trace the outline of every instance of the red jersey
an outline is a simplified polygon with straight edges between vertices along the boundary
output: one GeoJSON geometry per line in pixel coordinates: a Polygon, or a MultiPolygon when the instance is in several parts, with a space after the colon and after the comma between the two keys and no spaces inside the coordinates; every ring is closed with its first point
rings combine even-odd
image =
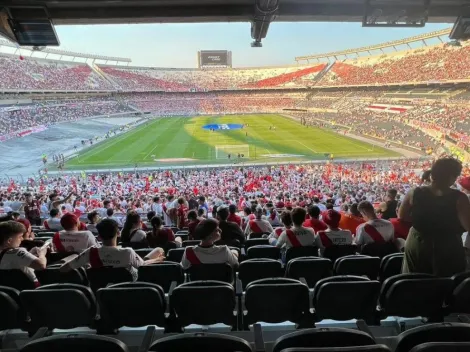
{"type": "Polygon", "coordinates": [[[307,220],[303,223],[304,228],[305,227],[309,227],[314,229],[315,233],[319,232],[320,231],[324,231],[328,229],[327,225],[322,221],[318,219],[313,219],[311,218],[307,220]]]}
{"type": "Polygon", "coordinates": [[[389,220],[392,224],[394,228],[394,232],[395,238],[401,238],[405,240],[406,240],[410,229],[412,227],[412,223],[411,222],[407,222],[397,218],[391,218],[393,219],[389,219],[389,220]]]}
{"type": "Polygon", "coordinates": [[[230,214],[227,219],[228,222],[233,222],[237,224],[239,226],[241,226],[242,221],[241,217],[235,214],[230,214]]]}

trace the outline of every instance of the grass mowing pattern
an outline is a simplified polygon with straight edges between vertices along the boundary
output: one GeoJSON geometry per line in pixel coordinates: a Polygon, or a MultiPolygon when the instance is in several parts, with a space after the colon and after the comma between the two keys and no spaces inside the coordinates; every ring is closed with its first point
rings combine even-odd
{"type": "MultiPolygon", "coordinates": [[[[325,154],[333,154],[335,159],[369,157],[374,158],[398,156],[395,152],[324,130],[318,128],[306,127],[291,119],[278,115],[262,115],[244,115],[214,116],[187,118],[182,117],[162,118],[151,120],[146,124],[119,136],[107,140],[83,151],[76,157],[68,161],[66,165],[67,169],[78,169],[132,167],[136,164],[140,167],[151,166],[189,165],[226,163],[230,160],[216,159],[215,145],[249,145],[249,157],[243,161],[255,162],[296,161],[318,159],[326,159],[325,154]],[[201,128],[208,124],[230,124],[249,124],[244,129],[211,131],[201,128]],[[270,130],[269,126],[275,126],[276,130],[270,130]],[[174,159],[164,161],[158,159],[174,159]]],[[[232,156],[232,162],[236,161],[236,156],[232,156]]]]}

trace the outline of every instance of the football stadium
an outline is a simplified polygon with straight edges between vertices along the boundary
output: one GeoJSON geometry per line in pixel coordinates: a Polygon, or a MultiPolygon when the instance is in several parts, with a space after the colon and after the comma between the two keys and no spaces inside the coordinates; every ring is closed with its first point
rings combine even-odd
{"type": "Polygon", "coordinates": [[[204,351],[214,352],[470,352],[470,183],[470,28],[464,0],[399,1],[357,0],[236,0],[113,1],[17,0],[0,5],[0,195],[0,350],[12,352],[134,352],[204,351]],[[239,49],[241,22],[250,22],[251,48],[239,49]],[[350,43],[345,28],[361,35],[350,43]],[[345,22],[362,22],[363,29],[357,29],[345,22]],[[367,27],[397,28],[389,32],[367,27]],[[230,23],[218,28],[213,22],[230,23]],[[422,29],[429,22],[434,30],[422,29]]]}

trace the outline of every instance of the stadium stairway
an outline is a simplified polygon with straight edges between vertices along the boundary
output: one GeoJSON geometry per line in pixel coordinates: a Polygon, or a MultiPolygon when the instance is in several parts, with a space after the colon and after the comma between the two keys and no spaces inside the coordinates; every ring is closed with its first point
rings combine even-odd
{"type": "Polygon", "coordinates": [[[88,63],[88,64],[92,70],[98,74],[101,77],[112,85],[115,89],[116,90],[120,89],[120,85],[109,76],[104,73],[98,66],[93,63],[88,63]]]}

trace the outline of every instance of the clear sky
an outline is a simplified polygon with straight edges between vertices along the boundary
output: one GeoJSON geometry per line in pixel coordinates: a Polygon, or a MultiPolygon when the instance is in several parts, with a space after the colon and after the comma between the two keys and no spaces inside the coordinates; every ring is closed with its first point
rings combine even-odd
{"type": "Polygon", "coordinates": [[[281,65],[295,64],[294,57],[311,54],[315,54],[369,45],[404,38],[450,27],[450,24],[429,24],[424,28],[385,28],[362,28],[360,23],[302,23],[272,23],[262,48],[251,48],[250,23],[171,24],[92,25],[88,26],[56,26],[62,49],[104,55],[127,57],[132,58],[132,65],[163,67],[188,67],[195,68],[197,64],[197,50],[231,50],[233,54],[233,67],[252,66],[281,65]]]}

